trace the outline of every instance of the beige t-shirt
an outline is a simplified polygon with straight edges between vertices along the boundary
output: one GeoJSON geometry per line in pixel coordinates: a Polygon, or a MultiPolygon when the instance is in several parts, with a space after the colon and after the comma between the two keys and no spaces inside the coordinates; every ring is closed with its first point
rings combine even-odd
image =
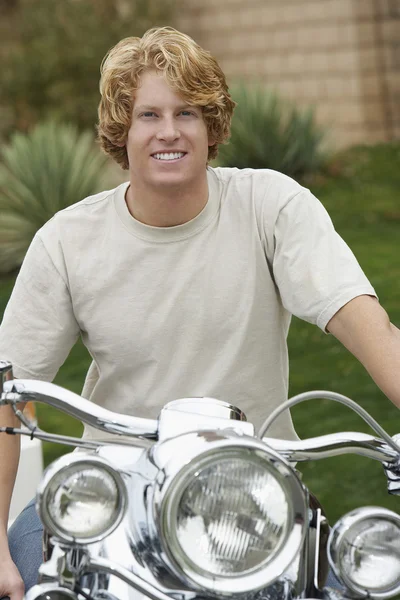
{"type": "MultiPolygon", "coordinates": [[[[56,214],[36,235],[24,261],[0,329],[0,357],[12,361],[16,377],[52,380],[80,334],[94,360],[83,393],[94,402],[111,410],[155,419],[163,405],[172,399],[195,396],[215,397],[240,407],[256,426],[288,396],[288,359],[286,339],[292,313],[324,329],[331,318],[342,306],[356,296],[375,293],[347,245],[335,231],[323,206],[310,192],[286,176],[270,170],[208,169],[209,201],[201,213],[192,221],[175,227],[155,228],[136,221],[129,213],[124,199],[128,183],[84,200],[56,214]]],[[[296,437],[288,411],[276,424],[270,435],[292,438],[296,437]]],[[[102,433],[86,428],[85,436],[104,437],[102,433]]]]}

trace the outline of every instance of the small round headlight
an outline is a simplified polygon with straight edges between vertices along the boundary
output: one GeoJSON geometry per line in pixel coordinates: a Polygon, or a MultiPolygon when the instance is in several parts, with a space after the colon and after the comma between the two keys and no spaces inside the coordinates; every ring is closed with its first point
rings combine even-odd
{"type": "Polygon", "coordinates": [[[232,594],[258,589],[269,584],[285,570],[297,554],[303,539],[306,510],[305,495],[301,485],[292,471],[269,453],[260,449],[232,446],[204,455],[182,469],[171,484],[161,507],[162,538],[173,561],[182,573],[198,586],[221,593],[232,594]]]}
{"type": "Polygon", "coordinates": [[[331,532],[328,544],[329,559],[333,569],[339,579],[350,589],[358,594],[367,594],[371,597],[380,599],[392,597],[400,592],[400,517],[395,513],[386,509],[375,507],[364,507],[350,512],[337,522],[331,532]]]}
{"type": "Polygon", "coordinates": [[[82,457],[78,455],[69,455],[63,457],[51,465],[40,485],[37,500],[37,507],[45,528],[58,538],[64,541],[85,544],[98,541],[113,531],[121,521],[125,513],[127,495],[125,485],[119,473],[109,464],[105,460],[98,457],[82,457]]]}

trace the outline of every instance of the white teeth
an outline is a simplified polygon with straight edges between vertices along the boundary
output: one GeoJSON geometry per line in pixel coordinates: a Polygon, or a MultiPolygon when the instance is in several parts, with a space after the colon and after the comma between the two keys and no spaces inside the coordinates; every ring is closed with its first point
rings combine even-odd
{"type": "Polygon", "coordinates": [[[176,152],[174,153],[158,153],[153,155],[155,159],[162,160],[172,160],[182,158],[185,154],[181,152],[176,152]]]}

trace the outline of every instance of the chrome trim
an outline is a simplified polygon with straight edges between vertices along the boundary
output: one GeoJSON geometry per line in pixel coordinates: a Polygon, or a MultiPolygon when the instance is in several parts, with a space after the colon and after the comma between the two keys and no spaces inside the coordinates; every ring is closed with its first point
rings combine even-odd
{"type": "MultiPolygon", "coordinates": [[[[193,590],[185,588],[177,581],[173,582],[169,581],[165,571],[157,569],[154,576],[147,565],[140,565],[136,560],[130,549],[124,522],[113,533],[98,544],[94,544],[83,550],[84,556],[78,570],[74,571],[77,583],[84,587],[83,583],[88,575],[95,578],[93,582],[101,598],[112,600],[132,600],[132,588],[141,593],[153,597],[148,594],[149,590],[160,600],[173,599],[178,600],[192,600],[210,597],[205,591],[199,594],[193,590]]],[[[304,557],[298,556],[288,570],[276,582],[260,591],[251,591],[240,596],[242,600],[289,600],[303,596],[303,587],[298,584],[302,579],[303,563],[304,557]]],[[[70,556],[75,550],[71,548],[65,551],[56,545],[53,550],[52,556],[65,556],[63,563],[70,563],[70,556]]],[[[59,585],[58,577],[64,568],[62,564],[62,568],[52,572],[55,578],[52,582],[53,586],[59,585]]],[[[93,598],[97,598],[97,593],[92,589],[89,593],[93,598]]]]}
{"type": "Polygon", "coordinates": [[[166,440],[158,444],[141,457],[129,482],[128,495],[135,494],[135,503],[130,506],[129,523],[132,540],[131,545],[139,550],[143,561],[149,564],[153,564],[155,569],[165,567],[179,580],[189,587],[203,592],[225,594],[251,592],[264,588],[281,576],[300,549],[305,537],[308,520],[307,493],[294,471],[285,460],[259,440],[236,433],[231,430],[214,430],[186,434],[166,440]],[[194,467],[208,455],[218,455],[227,450],[240,450],[256,452],[268,463],[270,469],[281,483],[293,508],[292,517],[293,529],[288,531],[286,542],[269,565],[260,568],[259,572],[233,578],[230,582],[225,581],[221,584],[212,577],[201,582],[196,578],[183,572],[170,549],[163,522],[165,512],[168,508],[168,496],[183,472],[194,467]]]}
{"type": "Polygon", "coordinates": [[[40,565],[39,569],[38,582],[41,584],[57,582],[70,588],[74,586],[75,582],[75,576],[69,569],[67,564],[68,562],[68,552],[65,548],[61,548],[58,544],[52,550],[51,557],[40,565]]]}
{"type": "Polygon", "coordinates": [[[320,545],[320,533],[321,533],[320,529],[321,509],[317,508],[315,516],[315,531],[314,550],[314,556],[310,556],[309,558],[312,559],[313,565],[314,570],[312,582],[314,589],[313,591],[317,590],[321,588],[318,577],[319,573],[319,569],[320,545]]]}
{"type": "MultiPolygon", "coordinates": [[[[391,463],[389,461],[385,462],[383,466],[385,474],[387,478],[387,489],[389,494],[396,495],[400,495],[400,458],[398,458],[397,462],[391,463]]],[[[400,440],[400,434],[396,434],[391,438],[398,444],[400,440]]]]}
{"type": "MultiPolygon", "coordinates": [[[[128,528],[127,515],[118,528],[110,535],[105,538],[100,544],[88,546],[87,549],[88,556],[96,560],[100,557],[105,560],[111,560],[113,564],[126,569],[139,578],[163,593],[188,600],[193,600],[196,596],[195,592],[186,588],[179,582],[172,578],[166,570],[158,569],[153,573],[149,565],[143,560],[147,550],[146,546],[141,546],[137,548],[131,546],[128,528]]],[[[115,582],[111,579],[108,583],[107,590],[113,593],[115,589],[115,582]]]]}
{"type": "Polygon", "coordinates": [[[36,600],[40,598],[43,600],[52,600],[51,591],[64,596],[70,600],[77,600],[77,595],[71,590],[65,587],[60,586],[55,582],[50,583],[38,584],[29,589],[26,593],[24,597],[25,600],[36,600]]]}
{"type": "Polygon", "coordinates": [[[55,540],[65,543],[72,543],[78,545],[85,545],[99,541],[103,539],[118,527],[125,515],[128,504],[128,496],[126,486],[119,471],[109,462],[104,458],[92,455],[75,453],[62,456],[50,465],[46,470],[38,488],[36,500],[36,509],[46,530],[55,537],[55,540]],[[82,537],[78,537],[70,535],[60,529],[49,514],[48,509],[49,499],[48,501],[49,487],[54,477],[64,470],[74,465],[92,466],[104,469],[112,476],[117,487],[119,500],[118,505],[118,513],[115,519],[102,533],[95,536],[82,537]]]}
{"type": "Polygon", "coordinates": [[[14,380],[13,379],[13,375],[12,364],[9,362],[4,360],[0,360],[0,394],[2,394],[4,389],[4,385],[6,381],[14,380]]]}
{"type": "Polygon", "coordinates": [[[125,568],[107,559],[97,558],[90,557],[85,567],[85,572],[102,572],[116,577],[128,584],[136,590],[144,594],[152,600],[171,600],[171,596],[165,594],[152,585],[142,579],[125,568]]]}
{"type": "Polygon", "coordinates": [[[188,397],[174,400],[165,405],[162,412],[165,411],[172,410],[187,413],[206,416],[210,418],[219,418],[242,421],[247,421],[246,415],[238,408],[226,402],[210,397],[188,397]]]}
{"type": "Polygon", "coordinates": [[[98,447],[95,451],[95,455],[96,455],[104,459],[115,467],[120,473],[122,472],[129,478],[131,472],[135,467],[137,461],[145,450],[139,447],[118,445],[114,444],[106,444],[98,447]]]}
{"type": "Polygon", "coordinates": [[[110,411],[93,403],[70,391],[51,383],[34,380],[22,380],[13,380],[5,382],[0,404],[12,404],[32,401],[45,403],[59,409],[77,419],[97,429],[107,432],[134,438],[144,438],[157,441],[158,421],[135,417],[110,411]]]}
{"type": "Polygon", "coordinates": [[[313,563],[314,571],[313,584],[316,590],[321,590],[326,582],[329,570],[329,563],[327,555],[327,547],[330,530],[328,521],[321,508],[316,509],[316,529],[315,552],[313,563]]]}
{"type": "Polygon", "coordinates": [[[397,585],[384,592],[375,592],[357,585],[341,570],[340,566],[339,557],[341,546],[344,536],[353,526],[362,521],[369,518],[380,518],[394,522],[400,527],[400,516],[390,510],[380,507],[371,507],[367,506],[358,508],[343,516],[332,528],[329,536],[328,545],[328,558],[331,566],[338,579],[353,592],[358,595],[365,596],[382,600],[399,594],[400,590],[400,572],[397,585]]]}
{"type": "Polygon", "coordinates": [[[253,424],[246,421],[244,413],[235,407],[225,402],[220,401],[213,398],[185,398],[169,402],[162,410],[159,417],[159,439],[160,441],[192,431],[230,429],[254,437],[255,430],[253,424]]]}
{"type": "MultiPolygon", "coordinates": [[[[210,597],[216,597],[211,595],[206,591],[202,589],[200,594],[190,590],[183,590],[180,588],[170,588],[164,591],[144,580],[131,570],[118,564],[113,561],[99,557],[90,557],[85,567],[85,573],[106,573],[119,579],[153,600],[169,600],[178,598],[182,600],[192,600],[210,597]]],[[[296,580],[285,575],[269,586],[260,591],[251,591],[247,594],[240,594],[241,600],[290,600],[298,596],[296,588],[296,580]]],[[[112,585],[110,581],[108,590],[112,585]]],[[[156,586],[160,585],[157,581],[156,586]]]]}
{"type": "Polygon", "coordinates": [[[396,463],[400,455],[380,439],[367,434],[355,432],[341,432],[343,433],[330,434],[298,441],[277,439],[264,437],[263,440],[268,446],[272,448],[291,462],[299,462],[311,460],[317,460],[343,454],[351,453],[356,454],[377,460],[381,462],[396,463]]]}

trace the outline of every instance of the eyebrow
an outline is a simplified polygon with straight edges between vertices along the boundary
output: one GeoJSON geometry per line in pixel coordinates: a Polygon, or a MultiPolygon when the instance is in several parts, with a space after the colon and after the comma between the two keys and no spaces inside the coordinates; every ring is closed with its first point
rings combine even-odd
{"type": "MultiPolygon", "coordinates": [[[[152,111],[157,112],[161,110],[160,107],[155,106],[151,105],[138,105],[133,108],[133,113],[138,114],[139,112],[148,111],[152,111]]],[[[199,109],[199,111],[201,107],[194,105],[187,104],[183,104],[176,107],[176,110],[192,109],[199,109]]]]}

